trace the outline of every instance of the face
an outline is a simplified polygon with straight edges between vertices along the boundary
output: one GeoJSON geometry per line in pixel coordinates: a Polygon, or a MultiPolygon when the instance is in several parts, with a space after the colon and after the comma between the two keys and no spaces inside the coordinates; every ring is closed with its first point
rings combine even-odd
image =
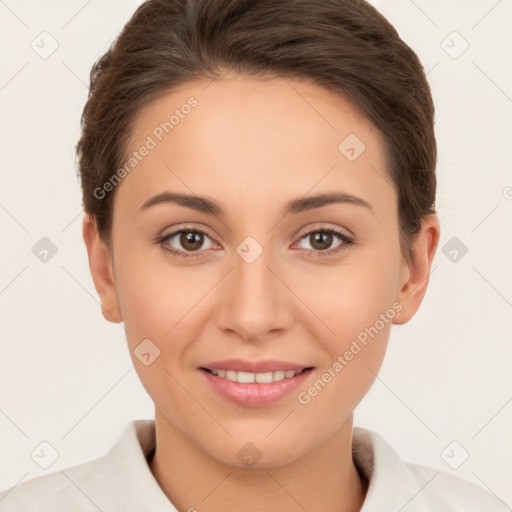
{"type": "Polygon", "coordinates": [[[131,356],[141,381],[155,403],[158,419],[188,438],[205,453],[224,463],[242,466],[239,450],[250,440],[263,455],[266,466],[288,463],[315,449],[351,423],[353,409],[370,388],[381,365],[392,323],[405,323],[419,307],[426,283],[411,295],[410,284],[426,277],[404,262],[400,253],[396,194],[386,170],[380,132],[344,100],[308,82],[277,79],[262,81],[246,76],[226,75],[214,81],[191,82],[156,101],[136,119],[128,157],[138,152],[115,191],[112,237],[111,286],[93,271],[106,319],[124,322],[131,356]],[[235,359],[250,363],[274,360],[276,366],[244,367],[239,361],[226,364],[246,372],[214,375],[203,368],[218,370],[222,361],[235,359]],[[287,364],[303,373],[271,383],[265,380],[281,378],[287,364]],[[165,193],[191,196],[193,200],[175,196],[176,201],[165,200],[165,193]],[[230,380],[258,379],[251,385],[230,380]]]}

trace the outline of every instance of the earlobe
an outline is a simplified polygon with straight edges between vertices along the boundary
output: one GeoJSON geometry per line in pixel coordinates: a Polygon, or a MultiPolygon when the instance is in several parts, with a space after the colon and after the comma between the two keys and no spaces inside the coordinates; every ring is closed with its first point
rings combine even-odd
{"type": "Polygon", "coordinates": [[[440,231],[439,220],[436,214],[428,214],[421,219],[421,229],[414,241],[413,252],[411,260],[403,275],[405,276],[404,281],[400,283],[400,288],[396,299],[402,306],[402,310],[397,314],[393,320],[393,324],[403,324],[409,321],[415,314],[419,308],[425,295],[428,286],[432,263],[439,243],[440,231]]]}
{"type": "Polygon", "coordinates": [[[120,323],[122,319],[114,276],[112,268],[110,252],[101,238],[98,232],[96,224],[91,215],[85,212],[83,220],[83,238],[87,248],[88,254],[89,266],[96,290],[100,298],[102,314],[107,321],[114,323],[120,323]]]}

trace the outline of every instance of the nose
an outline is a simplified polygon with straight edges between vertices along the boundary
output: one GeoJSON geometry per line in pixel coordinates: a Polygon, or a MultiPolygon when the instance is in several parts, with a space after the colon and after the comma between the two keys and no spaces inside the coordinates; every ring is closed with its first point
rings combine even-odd
{"type": "Polygon", "coordinates": [[[217,321],[220,329],[237,333],[240,338],[249,341],[256,341],[265,339],[289,328],[293,320],[293,294],[287,286],[285,273],[277,263],[270,250],[263,250],[255,260],[246,255],[255,248],[249,246],[249,251],[244,253],[243,245],[233,257],[233,266],[223,280],[217,311],[217,321]]]}

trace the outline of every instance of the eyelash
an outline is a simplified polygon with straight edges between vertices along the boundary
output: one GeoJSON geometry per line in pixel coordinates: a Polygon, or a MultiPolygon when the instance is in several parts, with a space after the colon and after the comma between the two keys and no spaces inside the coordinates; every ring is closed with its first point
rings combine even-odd
{"type": "MultiPolygon", "coordinates": [[[[308,250],[308,255],[314,255],[314,257],[327,257],[340,252],[347,250],[355,243],[354,240],[343,233],[333,228],[329,228],[319,229],[317,228],[302,235],[299,239],[300,240],[314,233],[328,233],[338,236],[344,243],[336,248],[324,251],[316,250],[308,250]]],[[[182,258],[195,258],[200,257],[198,254],[188,253],[184,251],[174,249],[170,249],[166,242],[178,234],[186,232],[199,233],[208,236],[208,233],[200,229],[183,228],[159,238],[154,242],[160,245],[163,249],[174,256],[182,258]]]]}

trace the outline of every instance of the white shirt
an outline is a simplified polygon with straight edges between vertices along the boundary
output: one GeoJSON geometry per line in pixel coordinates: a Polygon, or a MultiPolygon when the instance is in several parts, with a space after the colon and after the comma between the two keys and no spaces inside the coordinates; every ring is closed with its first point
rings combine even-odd
{"type": "MultiPolygon", "coordinates": [[[[147,419],[138,419],[128,423],[119,439],[104,456],[63,470],[40,476],[14,486],[0,493],[0,512],[178,512],[162,490],[151,472],[148,463],[155,450],[155,421],[147,419]]],[[[387,442],[379,434],[356,426],[353,430],[353,461],[369,480],[369,487],[361,512],[503,512],[507,509],[503,501],[478,486],[458,477],[427,467],[403,461],[387,442]]],[[[200,511],[202,506],[199,502],[190,506],[200,511]]]]}

